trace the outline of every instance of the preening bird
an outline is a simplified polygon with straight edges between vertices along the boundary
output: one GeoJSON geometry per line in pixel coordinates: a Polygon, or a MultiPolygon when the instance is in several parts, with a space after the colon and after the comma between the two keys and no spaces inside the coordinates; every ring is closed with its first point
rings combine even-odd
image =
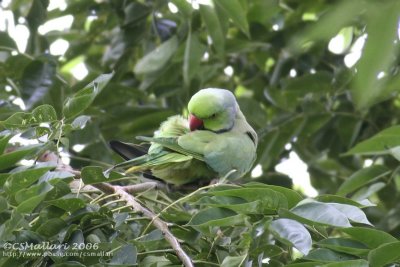
{"type": "Polygon", "coordinates": [[[211,180],[215,178],[228,176],[229,179],[240,178],[250,170],[256,158],[256,151],[258,140],[257,134],[246,120],[233,94],[229,91],[224,89],[209,88],[201,90],[192,96],[188,104],[189,115],[187,119],[179,115],[172,116],[162,123],[158,131],[151,137],[136,137],[140,140],[151,144],[147,151],[140,146],[127,144],[116,141],[110,142],[111,147],[128,161],[116,165],[116,167],[131,167],[125,172],[130,173],[140,172],[148,173],[168,183],[176,185],[183,185],[201,179],[211,180]]]}

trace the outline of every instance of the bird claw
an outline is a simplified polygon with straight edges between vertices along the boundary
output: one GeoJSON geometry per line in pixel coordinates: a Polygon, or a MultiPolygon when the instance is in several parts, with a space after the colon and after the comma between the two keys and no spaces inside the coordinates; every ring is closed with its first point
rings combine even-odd
{"type": "Polygon", "coordinates": [[[219,182],[221,183],[225,183],[225,181],[234,173],[238,171],[235,169],[233,169],[229,171],[226,175],[221,178],[219,182]]]}

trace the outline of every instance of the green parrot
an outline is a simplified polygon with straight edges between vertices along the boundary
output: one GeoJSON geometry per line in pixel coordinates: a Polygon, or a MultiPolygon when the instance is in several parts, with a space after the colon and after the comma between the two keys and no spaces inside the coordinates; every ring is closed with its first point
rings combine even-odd
{"type": "Polygon", "coordinates": [[[231,179],[240,178],[250,170],[256,158],[256,153],[258,138],[256,133],[246,120],[233,94],[229,91],[224,89],[210,88],[201,90],[192,96],[188,104],[189,117],[186,119],[179,115],[168,118],[160,127],[153,137],[137,137],[137,139],[151,144],[147,151],[140,146],[127,144],[116,141],[109,143],[113,149],[125,158],[130,160],[114,166],[119,167],[131,166],[125,173],[141,172],[149,174],[173,185],[182,185],[198,180],[204,181],[227,176],[231,179]]]}

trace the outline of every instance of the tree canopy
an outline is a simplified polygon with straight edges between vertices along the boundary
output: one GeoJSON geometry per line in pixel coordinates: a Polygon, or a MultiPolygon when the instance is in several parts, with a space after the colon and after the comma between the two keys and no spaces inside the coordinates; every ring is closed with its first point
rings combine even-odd
{"type": "Polygon", "coordinates": [[[397,266],[400,261],[400,177],[399,172],[400,148],[400,86],[398,58],[400,2],[395,0],[310,1],[304,0],[130,0],[120,1],[100,0],[72,1],[26,0],[4,1],[0,1],[0,223],[0,266],[181,266],[356,266],[397,266]],[[136,136],[153,134],[162,121],[175,114],[187,115],[187,102],[198,90],[209,87],[229,89],[235,94],[242,110],[259,135],[256,170],[240,180],[196,188],[169,189],[158,183],[145,181],[139,176],[106,170],[123,159],[110,150],[108,142],[114,139],[137,143],[136,136]],[[295,156],[305,164],[316,195],[311,196],[300,183],[292,183],[300,173],[287,176],[278,165],[295,156]],[[16,246],[16,244],[49,244],[33,248],[16,246]],[[40,254],[21,254],[34,251],[40,254]]]}

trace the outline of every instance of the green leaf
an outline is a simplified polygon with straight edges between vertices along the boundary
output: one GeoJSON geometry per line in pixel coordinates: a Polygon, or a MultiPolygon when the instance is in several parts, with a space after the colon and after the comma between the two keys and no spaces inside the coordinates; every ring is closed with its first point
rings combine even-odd
{"type": "Polygon", "coordinates": [[[25,188],[29,186],[35,182],[52,167],[45,167],[43,168],[29,169],[11,174],[7,179],[4,185],[4,189],[8,192],[12,194],[16,193],[20,190],[25,188]]]}
{"type": "Polygon", "coordinates": [[[281,90],[286,94],[285,98],[295,98],[295,99],[299,98],[304,97],[311,94],[317,95],[321,95],[325,93],[328,93],[332,91],[332,81],[333,77],[331,73],[325,71],[321,71],[314,74],[306,74],[299,77],[291,78],[285,79],[287,80],[282,81],[284,90],[281,90]]]}
{"type": "Polygon", "coordinates": [[[319,195],[316,197],[314,199],[320,202],[328,203],[332,202],[337,203],[346,204],[354,206],[361,208],[375,206],[374,204],[365,202],[366,201],[358,201],[351,199],[346,198],[341,196],[326,194],[322,195],[319,195]]]}
{"type": "Polygon", "coordinates": [[[359,143],[344,155],[352,155],[356,154],[367,155],[384,154],[391,153],[389,149],[395,147],[400,146],[400,140],[398,137],[400,133],[400,126],[394,126],[387,128],[370,138],[366,140],[359,143]]]}
{"type": "Polygon", "coordinates": [[[354,239],[364,244],[370,248],[375,248],[383,244],[397,241],[397,239],[389,234],[389,233],[375,229],[362,227],[351,227],[353,228],[348,228],[340,230],[342,231],[350,236],[354,239]]]}
{"type": "Polygon", "coordinates": [[[137,62],[134,69],[135,74],[140,75],[149,73],[157,71],[164,67],[177,50],[179,44],[177,36],[173,36],[168,40],[163,43],[158,47],[146,55],[137,62]]]}
{"type": "Polygon", "coordinates": [[[28,199],[19,204],[16,210],[20,213],[30,213],[42,202],[46,195],[45,194],[41,194],[28,199]]]}
{"type": "Polygon", "coordinates": [[[264,209],[259,200],[250,202],[247,202],[243,199],[235,197],[216,196],[212,197],[204,197],[195,203],[198,205],[202,205],[208,207],[215,207],[226,208],[234,211],[239,214],[264,214],[264,209]]]}
{"type": "Polygon", "coordinates": [[[226,196],[239,197],[247,201],[247,202],[260,201],[260,203],[265,212],[271,212],[271,210],[277,211],[280,208],[288,208],[288,201],[282,193],[272,190],[268,188],[240,188],[238,189],[233,189],[217,191],[209,191],[209,195],[210,194],[217,196],[226,196]]]}
{"type": "Polygon", "coordinates": [[[4,31],[0,32],[0,46],[11,48],[17,49],[16,43],[15,43],[14,39],[11,38],[7,32],[2,32],[4,31]]]}
{"type": "Polygon", "coordinates": [[[200,211],[194,215],[188,223],[188,225],[193,226],[231,226],[243,223],[246,216],[241,214],[237,215],[235,212],[228,209],[222,208],[209,208],[200,211]]]}
{"type": "Polygon", "coordinates": [[[0,196],[0,213],[7,209],[8,208],[8,204],[7,199],[2,196],[0,196]]]}
{"type": "Polygon", "coordinates": [[[289,50],[295,53],[302,52],[310,46],[310,42],[320,41],[326,41],[335,36],[343,27],[348,26],[350,22],[354,20],[354,17],[358,15],[363,9],[363,1],[355,0],[353,1],[342,1],[335,5],[325,6],[326,9],[325,12],[320,12],[323,14],[317,21],[313,23],[303,31],[293,37],[290,43],[289,50]]]}
{"type": "Polygon", "coordinates": [[[63,109],[63,113],[66,118],[71,118],[77,115],[82,112],[91,105],[95,98],[103,89],[108,83],[111,79],[115,73],[111,73],[109,74],[103,74],[99,76],[94,80],[76,93],[71,97],[67,99],[64,105],[63,109]]]}
{"type": "Polygon", "coordinates": [[[56,73],[56,63],[50,60],[34,60],[28,64],[24,70],[21,80],[21,94],[27,109],[29,109],[37,103],[43,100],[46,95],[52,86],[53,86],[56,73]]]}
{"type": "Polygon", "coordinates": [[[0,133],[0,157],[3,154],[7,145],[9,140],[13,137],[12,134],[7,131],[0,133]]]}
{"type": "Polygon", "coordinates": [[[9,173],[0,173],[0,185],[2,188],[4,184],[8,178],[11,174],[9,173]]]}
{"type": "Polygon", "coordinates": [[[53,122],[57,120],[56,112],[52,106],[47,104],[45,105],[41,105],[34,109],[31,113],[27,112],[18,112],[14,114],[1,123],[7,128],[12,129],[16,128],[19,129],[24,129],[28,127],[37,126],[41,123],[49,122],[53,122]]]}
{"type": "Polygon", "coordinates": [[[386,92],[383,94],[385,87],[384,79],[380,79],[376,76],[381,72],[389,72],[391,66],[394,63],[393,58],[397,53],[397,45],[394,41],[398,39],[398,14],[400,10],[400,4],[396,1],[381,4],[378,9],[372,2],[368,8],[367,19],[367,26],[366,30],[368,37],[362,55],[356,66],[357,70],[352,89],[352,95],[354,103],[359,110],[365,109],[374,104],[392,92],[386,92]]]}
{"type": "Polygon", "coordinates": [[[391,155],[399,161],[400,161],[400,146],[395,146],[397,147],[390,148],[389,151],[391,155]]]}
{"type": "Polygon", "coordinates": [[[81,171],[82,181],[83,179],[84,184],[88,185],[89,184],[93,184],[105,182],[110,182],[114,180],[117,180],[123,177],[123,175],[121,175],[115,172],[111,172],[108,178],[105,176],[102,168],[97,166],[86,166],[88,167],[84,167],[81,171]]]}
{"type": "Polygon", "coordinates": [[[260,254],[268,255],[268,258],[276,257],[281,255],[285,253],[285,250],[279,246],[278,245],[264,244],[266,245],[259,246],[256,248],[251,250],[250,253],[249,258],[253,256],[251,255],[257,256],[255,255],[260,256],[260,254]]]}
{"type": "Polygon", "coordinates": [[[377,267],[386,266],[387,264],[397,262],[400,258],[400,241],[384,244],[375,249],[371,250],[369,254],[368,255],[368,260],[370,264],[371,267],[377,267]]]}
{"type": "Polygon", "coordinates": [[[55,110],[51,105],[46,104],[44,105],[39,106],[32,111],[32,121],[38,123],[47,122],[51,122],[57,120],[57,116],[55,110]]]}
{"type": "MultiPolygon", "coordinates": [[[[261,156],[257,158],[259,158],[259,163],[262,164],[263,168],[268,168],[274,161],[278,159],[280,155],[284,150],[285,145],[291,141],[293,137],[297,136],[305,124],[306,120],[301,116],[294,116],[289,119],[283,120],[280,124],[275,127],[271,127],[264,135],[261,133],[259,137],[265,139],[263,140],[268,140],[263,147],[259,147],[259,151],[261,152],[261,156]]],[[[263,144],[261,142],[260,146],[263,144]]]]}
{"type": "Polygon", "coordinates": [[[130,216],[129,215],[127,212],[123,212],[123,213],[114,214],[115,228],[117,228],[124,224],[126,219],[130,216]]]}
{"type": "Polygon", "coordinates": [[[46,173],[39,179],[39,183],[46,182],[48,182],[52,184],[56,183],[56,181],[71,178],[75,177],[73,176],[75,175],[71,173],[66,171],[50,171],[46,173]]]}
{"type": "MultiPolygon", "coordinates": [[[[44,200],[51,200],[58,199],[70,193],[71,193],[70,185],[64,181],[57,180],[54,182],[55,180],[50,180],[50,182],[53,186],[53,189],[47,193],[46,194],[46,199],[44,200]]],[[[39,182],[44,177],[42,176],[40,180],[39,178],[39,182]]],[[[46,175],[47,174],[43,175],[46,176],[46,175]]]]}
{"type": "Polygon", "coordinates": [[[369,265],[369,264],[366,260],[362,260],[362,259],[360,260],[353,260],[337,262],[330,263],[322,265],[320,265],[318,266],[325,267],[368,267],[369,265]]]}
{"type": "Polygon", "coordinates": [[[5,66],[5,68],[7,71],[10,78],[18,80],[21,79],[23,73],[26,67],[27,66],[35,59],[33,58],[29,58],[22,54],[16,54],[18,55],[10,56],[7,60],[5,66]]]}
{"type": "Polygon", "coordinates": [[[14,209],[11,213],[11,217],[3,223],[0,226],[0,240],[9,240],[14,238],[13,231],[18,228],[27,224],[26,219],[25,221],[24,216],[19,213],[14,209]]]}
{"type": "Polygon", "coordinates": [[[280,186],[270,185],[265,184],[256,182],[251,182],[244,185],[247,188],[265,188],[273,190],[278,192],[284,195],[288,202],[288,207],[289,209],[297,205],[303,198],[297,191],[284,187],[280,186]]]}
{"type": "Polygon", "coordinates": [[[305,203],[297,206],[293,208],[290,212],[298,216],[306,219],[315,223],[322,225],[326,225],[340,227],[351,227],[350,223],[346,215],[341,212],[334,207],[326,203],[316,202],[308,202],[310,203],[305,203]]]}
{"type": "Polygon", "coordinates": [[[67,223],[63,220],[59,218],[53,218],[48,220],[43,223],[37,228],[36,232],[46,237],[51,237],[57,234],[64,228],[67,226],[67,223]]]}
{"type": "Polygon", "coordinates": [[[359,208],[358,207],[346,204],[334,203],[327,203],[328,205],[333,207],[338,210],[347,217],[350,221],[363,224],[372,225],[368,220],[364,212],[359,208]]]}
{"type": "Polygon", "coordinates": [[[359,190],[353,194],[352,199],[359,200],[364,200],[366,199],[375,193],[379,191],[385,187],[387,185],[383,182],[379,182],[369,185],[368,187],[364,187],[359,190]]]}
{"type": "Polygon", "coordinates": [[[351,239],[345,238],[328,238],[322,240],[318,242],[318,246],[330,249],[336,251],[358,256],[364,256],[368,254],[369,250],[370,249],[363,244],[357,241],[351,239]]]}
{"type": "Polygon", "coordinates": [[[112,266],[114,264],[119,265],[135,265],[137,260],[137,251],[136,247],[131,244],[128,244],[123,246],[115,252],[113,257],[110,262],[112,266]]]}
{"type": "Polygon", "coordinates": [[[220,266],[223,267],[237,267],[242,266],[247,256],[248,255],[243,255],[239,256],[229,256],[225,257],[223,261],[220,266]]]}
{"type": "Polygon", "coordinates": [[[77,198],[64,198],[60,199],[57,199],[49,201],[46,201],[47,203],[58,207],[64,209],[64,210],[69,212],[73,212],[79,209],[84,208],[86,204],[84,203],[86,202],[81,199],[77,198]]]}
{"type": "Polygon", "coordinates": [[[315,262],[308,262],[294,263],[286,265],[284,266],[295,267],[319,267],[323,265],[321,265],[322,263],[317,261],[315,262]]]}
{"type": "Polygon", "coordinates": [[[225,46],[225,35],[217,13],[214,4],[212,5],[200,5],[200,13],[205,24],[208,32],[212,40],[212,44],[216,51],[221,58],[224,54],[225,46]]]}
{"type": "Polygon", "coordinates": [[[376,180],[390,173],[390,171],[385,167],[381,165],[374,165],[360,170],[356,172],[346,180],[342,183],[337,192],[338,195],[344,196],[369,183],[372,181],[376,180]]]}
{"type": "Polygon", "coordinates": [[[271,223],[269,228],[274,234],[279,239],[285,241],[297,249],[306,256],[311,249],[312,245],[312,241],[310,233],[307,230],[302,224],[296,221],[289,219],[279,219],[272,222],[271,223]]]}
{"type": "Polygon", "coordinates": [[[39,182],[38,184],[24,188],[18,191],[15,195],[15,200],[19,203],[21,203],[29,199],[39,195],[45,194],[54,188],[53,187],[53,186],[46,182],[42,182],[42,183],[39,182]]]}
{"type": "Polygon", "coordinates": [[[323,248],[319,248],[319,249],[312,250],[304,259],[315,261],[326,262],[338,262],[343,261],[352,260],[356,259],[356,257],[342,253],[335,252],[331,250],[323,248]]]}
{"type": "Polygon", "coordinates": [[[74,129],[82,129],[86,126],[87,122],[92,118],[90,116],[82,115],[74,119],[74,120],[71,124],[71,125],[73,128],[74,129]]]}
{"type": "Polygon", "coordinates": [[[162,256],[147,256],[141,261],[141,265],[145,266],[144,267],[160,266],[170,266],[171,264],[171,263],[166,257],[162,256]]]}
{"type": "Polygon", "coordinates": [[[33,0],[28,14],[26,18],[30,29],[32,32],[36,32],[37,28],[42,24],[44,23],[47,16],[47,8],[49,4],[49,1],[45,0],[33,0]]]}
{"type": "Polygon", "coordinates": [[[182,12],[185,17],[188,18],[189,18],[192,13],[193,9],[191,4],[185,0],[171,0],[171,2],[175,4],[178,8],[180,12],[182,12]]]}
{"type": "Polygon", "coordinates": [[[246,34],[247,37],[250,37],[249,28],[248,21],[247,23],[246,11],[239,0],[218,0],[214,1],[214,3],[219,6],[225,11],[235,24],[239,27],[242,32],[246,34]]]}
{"type": "Polygon", "coordinates": [[[280,12],[279,2],[277,1],[251,0],[253,1],[248,2],[249,6],[249,11],[247,15],[249,21],[254,22],[260,23],[266,27],[270,26],[270,20],[274,18],[278,12],[280,12]]]}
{"type": "Polygon", "coordinates": [[[68,243],[72,245],[73,244],[84,244],[85,241],[83,233],[81,229],[79,229],[73,225],[72,226],[72,227],[70,226],[67,231],[71,234],[64,235],[64,240],[67,240],[68,238],[68,243]]]}
{"type": "Polygon", "coordinates": [[[147,5],[137,2],[134,2],[127,4],[125,8],[124,9],[125,16],[124,25],[128,25],[130,24],[134,25],[147,17],[151,11],[151,9],[147,5]]]}
{"type": "Polygon", "coordinates": [[[190,81],[197,73],[200,65],[201,59],[206,49],[204,45],[200,43],[199,39],[198,34],[194,33],[190,31],[187,38],[184,56],[183,68],[183,72],[184,84],[189,87],[190,81]]]}

